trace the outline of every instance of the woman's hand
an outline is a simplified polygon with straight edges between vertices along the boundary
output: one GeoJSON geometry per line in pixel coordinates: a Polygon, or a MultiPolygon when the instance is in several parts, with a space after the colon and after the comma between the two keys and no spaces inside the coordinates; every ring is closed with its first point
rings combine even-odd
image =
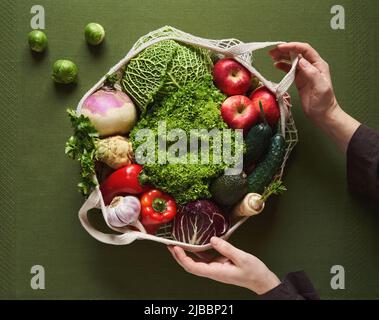
{"type": "Polygon", "coordinates": [[[236,248],[227,242],[214,236],[211,240],[212,247],[223,256],[210,262],[197,262],[185,253],[183,249],[177,246],[168,248],[175,259],[186,271],[195,275],[212,279],[212,280],[244,287],[260,295],[261,295],[280,285],[280,281],[275,274],[270,271],[264,263],[254,256],[240,250],[236,248]]]}
{"type": "Polygon", "coordinates": [[[316,50],[312,48],[309,44],[301,43],[288,43],[279,45],[274,49],[269,52],[272,57],[275,61],[275,66],[283,71],[288,72],[291,66],[289,62],[291,54],[297,54],[300,58],[297,71],[296,82],[304,113],[319,127],[330,136],[343,151],[346,151],[350,140],[356,129],[360,126],[359,122],[344,112],[339,105],[335,96],[331,78],[329,65],[321,57],[316,50]]]}
{"type": "Polygon", "coordinates": [[[328,112],[332,112],[337,108],[338,104],[334,92],[330,73],[329,66],[309,44],[299,43],[288,43],[279,45],[274,49],[269,52],[272,57],[275,61],[275,66],[283,71],[288,72],[292,66],[285,61],[290,61],[290,53],[300,55],[299,63],[295,82],[300,96],[304,113],[310,118],[316,122],[326,117],[328,112]]]}

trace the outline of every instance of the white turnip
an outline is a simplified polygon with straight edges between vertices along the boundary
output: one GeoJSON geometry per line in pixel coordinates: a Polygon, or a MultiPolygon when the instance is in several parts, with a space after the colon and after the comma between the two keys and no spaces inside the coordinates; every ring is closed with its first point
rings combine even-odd
{"type": "Polygon", "coordinates": [[[100,136],[106,136],[118,134],[126,134],[133,128],[137,120],[137,112],[135,106],[129,96],[122,92],[114,89],[104,87],[94,93],[85,100],[81,109],[81,113],[89,118],[91,122],[99,133],[100,136]]]}

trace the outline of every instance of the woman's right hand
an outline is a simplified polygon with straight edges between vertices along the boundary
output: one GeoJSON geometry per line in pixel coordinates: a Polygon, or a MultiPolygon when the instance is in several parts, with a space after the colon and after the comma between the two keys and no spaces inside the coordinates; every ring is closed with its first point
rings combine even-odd
{"type": "Polygon", "coordinates": [[[290,58],[290,54],[296,54],[300,57],[295,81],[297,86],[304,113],[319,127],[331,137],[341,150],[346,151],[350,140],[356,129],[360,126],[359,122],[344,112],[339,105],[335,96],[332,83],[329,66],[327,62],[323,60],[316,50],[312,48],[309,44],[295,42],[289,43],[281,44],[269,52],[275,62],[275,66],[283,71],[287,72],[291,69],[290,58]]]}

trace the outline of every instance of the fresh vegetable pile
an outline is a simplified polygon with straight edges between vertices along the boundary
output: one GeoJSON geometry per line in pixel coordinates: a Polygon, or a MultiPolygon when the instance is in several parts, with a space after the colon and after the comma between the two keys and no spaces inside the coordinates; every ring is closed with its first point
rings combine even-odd
{"type": "MultiPolygon", "coordinates": [[[[261,212],[268,197],[286,190],[282,183],[274,179],[284,160],[286,145],[278,124],[280,117],[279,107],[274,94],[262,85],[257,78],[234,59],[222,57],[213,65],[211,51],[170,40],[163,40],[147,48],[131,59],[119,73],[108,76],[104,86],[85,99],[79,116],[69,109],[69,116],[75,133],[67,142],[66,153],[81,164],[81,180],[78,186],[84,195],[88,196],[98,183],[107,209],[107,223],[120,231],[124,228],[134,228],[155,235],[162,226],[171,227],[171,237],[175,240],[195,245],[207,244],[212,236],[221,236],[227,232],[231,225],[241,217],[250,216],[261,212]],[[243,166],[238,174],[231,175],[228,170],[237,166],[239,159],[243,159],[243,166]],[[214,130],[222,133],[219,140],[206,134],[214,130]],[[230,151],[229,159],[224,157],[225,148],[230,151]],[[202,148],[204,144],[209,148],[206,153],[202,148]]],[[[86,27],[85,35],[88,42],[96,46],[104,37],[104,30],[94,23],[86,27]]],[[[70,82],[74,74],[57,71],[57,81],[70,82]]]]}

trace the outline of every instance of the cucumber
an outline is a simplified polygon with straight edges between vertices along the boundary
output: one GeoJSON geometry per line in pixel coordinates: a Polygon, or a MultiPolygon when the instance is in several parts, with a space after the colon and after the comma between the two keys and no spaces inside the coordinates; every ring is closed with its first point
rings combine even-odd
{"type": "Polygon", "coordinates": [[[262,194],[269,185],[275,175],[278,171],[284,159],[286,148],[285,140],[283,136],[277,133],[274,137],[272,137],[268,152],[252,173],[248,177],[248,189],[249,193],[255,193],[262,194]]]}
{"type": "Polygon", "coordinates": [[[266,119],[265,115],[261,101],[259,101],[260,115],[263,123],[255,126],[250,130],[245,141],[247,146],[247,150],[246,154],[244,158],[244,165],[245,170],[249,170],[252,165],[257,163],[265,153],[270,145],[270,141],[272,136],[272,130],[266,119]]]}
{"type": "Polygon", "coordinates": [[[244,167],[245,169],[249,168],[260,160],[267,150],[270,144],[271,139],[272,135],[272,130],[270,126],[265,123],[261,123],[261,124],[254,126],[249,132],[245,140],[246,145],[247,149],[246,153],[244,157],[244,167]]]}

